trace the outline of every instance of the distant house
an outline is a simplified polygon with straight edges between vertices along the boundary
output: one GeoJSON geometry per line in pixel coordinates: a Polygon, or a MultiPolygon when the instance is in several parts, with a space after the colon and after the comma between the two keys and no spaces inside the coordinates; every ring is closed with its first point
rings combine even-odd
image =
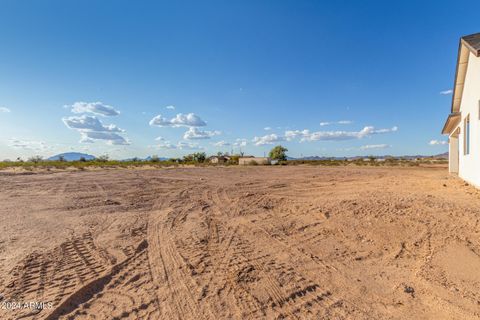
{"type": "Polygon", "coordinates": [[[260,157],[248,156],[244,156],[239,158],[239,165],[252,165],[256,164],[261,165],[266,165],[270,164],[271,161],[270,158],[266,157],[260,157]]]}
{"type": "Polygon", "coordinates": [[[454,87],[452,101],[451,111],[441,132],[449,136],[449,173],[458,174],[459,177],[472,184],[480,188],[480,170],[479,166],[480,162],[480,33],[462,37],[460,41],[458,54],[454,87]]]}
{"type": "Polygon", "coordinates": [[[225,156],[212,156],[208,158],[209,162],[215,164],[223,164],[227,162],[230,158],[231,157],[225,156]]]}

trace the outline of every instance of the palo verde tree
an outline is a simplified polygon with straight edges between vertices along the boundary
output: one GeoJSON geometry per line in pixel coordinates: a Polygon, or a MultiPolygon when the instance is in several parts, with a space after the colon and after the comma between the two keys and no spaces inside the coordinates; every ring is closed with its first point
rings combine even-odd
{"type": "Polygon", "coordinates": [[[280,145],[276,146],[269,152],[269,157],[274,160],[284,161],[287,160],[287,156],[286,153],[288,150],[288,149],[280,145]]]}
{"type": "Polygon", "coordinates": [[[191,162],[196,163],[201,163],[205,162],[206,158],[206,156],[205,152],[197,152],[195,153],[183,156],[183,161],[187,163],[191,162]]]}

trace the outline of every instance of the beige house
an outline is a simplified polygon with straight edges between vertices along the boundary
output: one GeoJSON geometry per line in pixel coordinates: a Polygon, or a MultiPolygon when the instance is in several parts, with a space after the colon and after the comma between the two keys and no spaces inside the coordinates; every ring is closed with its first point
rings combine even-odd
{"type": "Polygon", "coordinates": [[[231,157],[225,156],[212,156],[208,158],[209,162],[213,164],[223,164],[227,162],[230,158],[231,157]]]}
{"type": "Polygon", "coordinates": [[[251,165],[255,164],[262,165],[267,165],[271,163],[270,158],[266,157],[259,157],[249,156],[239,157],[239,165],[251,165]]]}
{"type": "Polygon", "coordinates": [[[452,102],[451,111],[441,132],[449,136],[449,173],[458,174],[459,177],[472,184],[480,188],[480,170],[479,166],[480,162],[480,33],[462,37],[460,41],[457,62],[455,79],[452,102]]]}

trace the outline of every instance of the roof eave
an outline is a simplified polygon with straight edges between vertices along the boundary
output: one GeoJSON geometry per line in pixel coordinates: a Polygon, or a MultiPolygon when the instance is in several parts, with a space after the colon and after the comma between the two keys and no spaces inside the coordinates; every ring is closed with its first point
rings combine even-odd
{"type": "Polygon", "coordinates": [[[471,38],[473,36],[477,36],[477,38],[480,37],[480,33],[477,34],[475,34],[467,36],[463,36],[461,39],[461,44],[464,44],[469,50],[471,52],[477,57],[479,57],[480,55],[480,48],[478,48],[478,42],[473,44],[475,45],[473,47],[472,45],[467,39],[471,38]],[[477,47],[474,47],[475,46],[477,47]]]}
{"type": "Polygon", "coordinates": [[[450,114],[447,119],[442,130],[442,134],[446,134],[450,135],[454,130],[460,122],[461,118],[461,114],[460,112],[456,112],[450,114]]]}
{"type": "Polygon", "coordinates": [[[472,44],[472,37],[480,37],[480,33],[461,37],[459,43],[456,68],[454,81],[452,98],[451,107],[451,113],[459,111],[459,109],[461,102],[463,90],[463,83],[464,79],[458,79],[460,74],[465,75],[465,70],[466,66],[463,65],[463,62],[468,63],[468,54],[467,52],[471,52],[475,57],[480,57],[480,48],[473,42],[472,44]],[[461,52],[464,47],[467,51],[461,52]],[[462,63],[462,71],[460,69],[461,61],[462,63]],[[462,60],[462,52],[463,54],[464,58],[462,60]]]}

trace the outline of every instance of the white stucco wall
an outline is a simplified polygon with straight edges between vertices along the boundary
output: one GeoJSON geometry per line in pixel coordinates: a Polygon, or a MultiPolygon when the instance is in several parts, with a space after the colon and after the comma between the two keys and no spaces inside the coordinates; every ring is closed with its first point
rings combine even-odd
{"type": "Polygon", "coordinates": [[[462,119],[459,125],[461,129],[458,141],[459,147],[459,177],[480,188],[480,116],[479,112],[480,90],[480,58],[470,53],[465,81],[460,109],[462,119]],[[465,132],[464,121],[469,114],[470,118],[470,151],[469,155],[464,155],[464,136],[465,132]]]}
{"type": "Polygon", "coordinates": [[[449,142],[449,172],[452,173],[458,174],[459,161],[458,146],[459,148],[458,141],[458,137],[450,137],[449,142]]]}

